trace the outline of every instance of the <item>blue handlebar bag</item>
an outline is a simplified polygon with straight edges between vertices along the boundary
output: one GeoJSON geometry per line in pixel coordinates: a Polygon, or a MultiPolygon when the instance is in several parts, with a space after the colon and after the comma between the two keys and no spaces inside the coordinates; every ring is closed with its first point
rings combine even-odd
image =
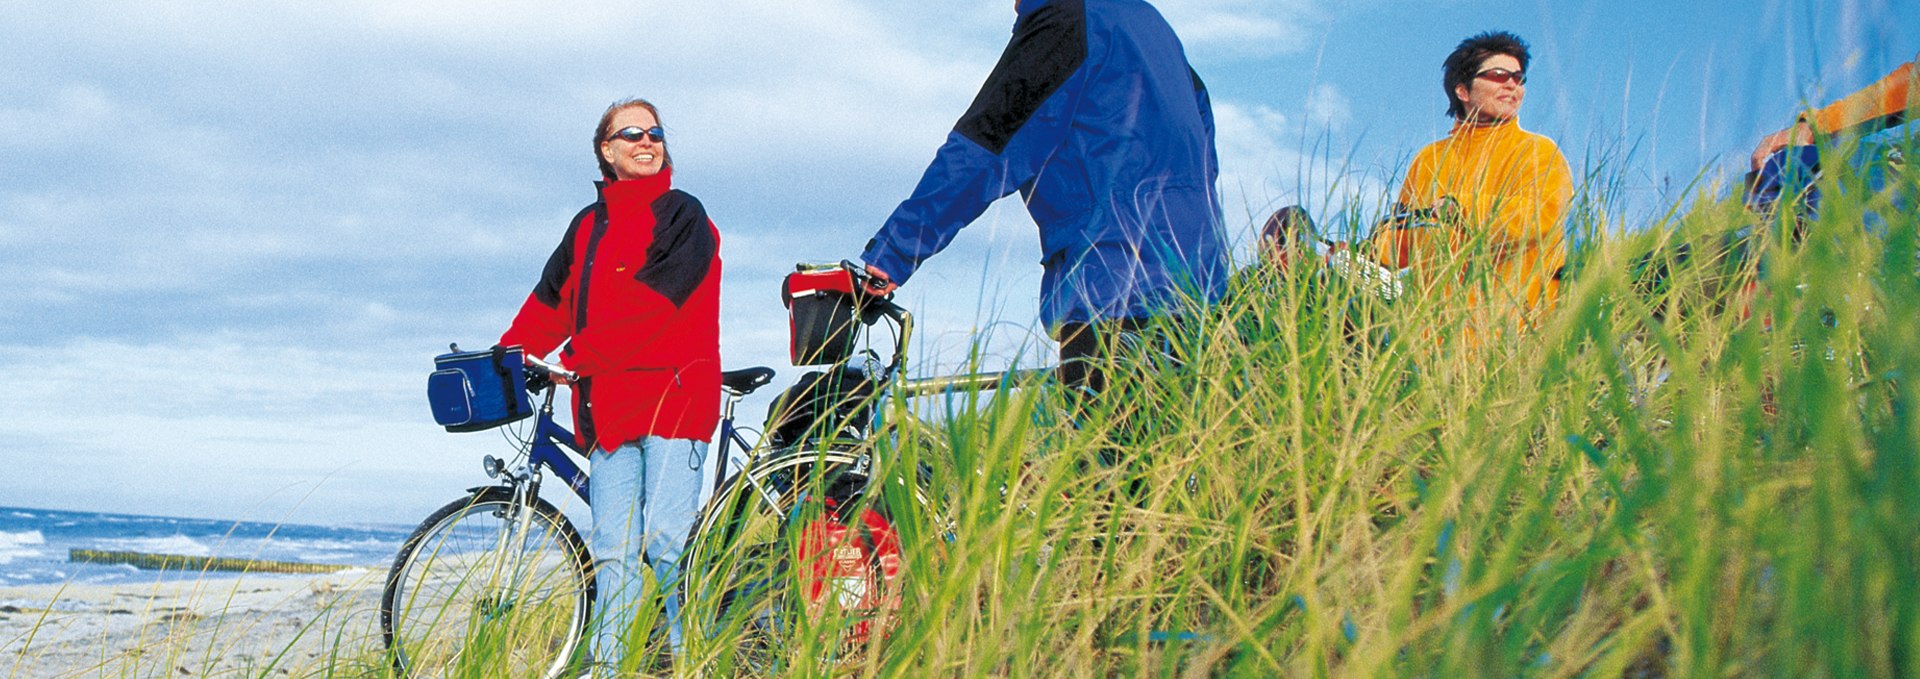
{"type": "Polygon", "coordinates": [[[481,431],[531,417],[533,410],[525,387],[526,379],[521,347],[495,347],[490,350],[446,353],[435,357],[435,370],[428,378],[428,399],[436,422],[451,432],[481,431]]]}

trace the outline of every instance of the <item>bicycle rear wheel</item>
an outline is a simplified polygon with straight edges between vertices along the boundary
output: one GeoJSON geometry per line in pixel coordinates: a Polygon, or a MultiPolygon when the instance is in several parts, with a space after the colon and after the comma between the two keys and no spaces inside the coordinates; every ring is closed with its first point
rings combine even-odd
{"type": "Polygon", "coordinates": [[[718,656],[739,666],[713,668],[720,671],[813,673],[847,667],[882,642],[893,628],[901,603],[912,540],[901,536],[896,507],[926,509],[924,497],[916,491],[905,504],[884,501],[866,456],[846,450],[799,450],[754,463],[717,492],[700,517],[684,556],[682,581],[687,639],[701,639],[735,649],[718,656]]]}
{"type": "Polygon", "coordinates": [[[524,504],[515,501],[513,488],[490,486],[442,507],[427,518],[404,543],[390,571],[381,602],[382,631],[397,675],[418,677],[471,676],[559,677],[572,664],[574,651],[584,633],[594,596],[590,556],[577,530],[563,514],[537,496],[524,504]]]}

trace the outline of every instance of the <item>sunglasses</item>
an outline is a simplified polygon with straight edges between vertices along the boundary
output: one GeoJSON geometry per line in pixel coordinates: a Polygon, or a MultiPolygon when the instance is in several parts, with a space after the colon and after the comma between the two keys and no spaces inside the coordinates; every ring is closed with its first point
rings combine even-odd
{"type": "Polygon", "coordinates": [[[657,126],[645,129],[637,127],[627,127],[612,133],[606,140],[617,138],[630,142],[637,143],[643,139],[651,138],[654,143],[665,143],[665,138],[663,129],[657,126]]]}
{"type": "Polygon", "coordinates": [[[1516,71],[1496,67],[1477,72],[1474,77],[1478,79],[1484,79],[1497,84],[1504,84],[1510,81],[1522,86],[1526,84],[1527,77],[1524,70],[1516,71]]]}

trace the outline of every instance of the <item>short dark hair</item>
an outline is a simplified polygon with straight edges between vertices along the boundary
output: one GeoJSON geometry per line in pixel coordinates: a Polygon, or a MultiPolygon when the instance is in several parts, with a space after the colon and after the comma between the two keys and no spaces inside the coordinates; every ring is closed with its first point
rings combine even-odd
{"type": "MultiPolygon", "coordinates": [[[[614,102],[603,113],[596,127],[593,142],[593,152],[603,176],[606,180],[611,181],[615,178],[614,170],[608,160],[601,155],[600,147],[612,131],[610,127],[614,116],[620,111],[632,108],[643,108],[653,115],[657,124],[664,126],[656,106],[647,100],[638,98],[630,98],[614,102]]],[[[663,167],[672,167],[671,155],[663,141],[661,148],[663,167]]]]}
{"type": "Polygon", "coordinates": [[[1279,208],[1265,223],[1260,233],[1260,240],[1263,246],[1284,247],[1298,243],[1305,243],[1310,239],[1317,237],[1317,231],[1310,216],[1304,208],[1296,205],[1279,208]]]}
{"type": "Polygon", "coordinates": [[[1488,58],[1497,54],[1503,54],[1515,58],[1523,71],[1527,69],[1530,59],[1528,43],[1515,34],[1504,31],[1487,31],[1461,41],[1443,63],[1443,89],[1448,105],[1447,114],[1456,119],[1464,119],[1467,112],[1464,105],[1455,95],[1456,87],[1470,82],[1478,72],[1480,64],[1488,58]]]}

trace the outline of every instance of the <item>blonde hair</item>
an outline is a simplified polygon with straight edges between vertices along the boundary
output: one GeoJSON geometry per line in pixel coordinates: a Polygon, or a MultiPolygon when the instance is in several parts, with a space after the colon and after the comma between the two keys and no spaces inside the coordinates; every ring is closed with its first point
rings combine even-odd
{"type": "MultiPolygon", "coordinates": [[[[604,178],[612,181],[615,177],[614,170],[609,162],[601,153],[601,146],[608,138],[613,118],[621,111],[633,108],[643,108],[653,115],[657,125],[662,125],[657,107],[649,101],[639,98],[630,98],[617,101],[610,105],[601,116],[595,131],[592,148],[600,170],[604,178]]],[[[661,145],[663,167],[672,167],[671,154],[663,140],[661,145]]]]}

